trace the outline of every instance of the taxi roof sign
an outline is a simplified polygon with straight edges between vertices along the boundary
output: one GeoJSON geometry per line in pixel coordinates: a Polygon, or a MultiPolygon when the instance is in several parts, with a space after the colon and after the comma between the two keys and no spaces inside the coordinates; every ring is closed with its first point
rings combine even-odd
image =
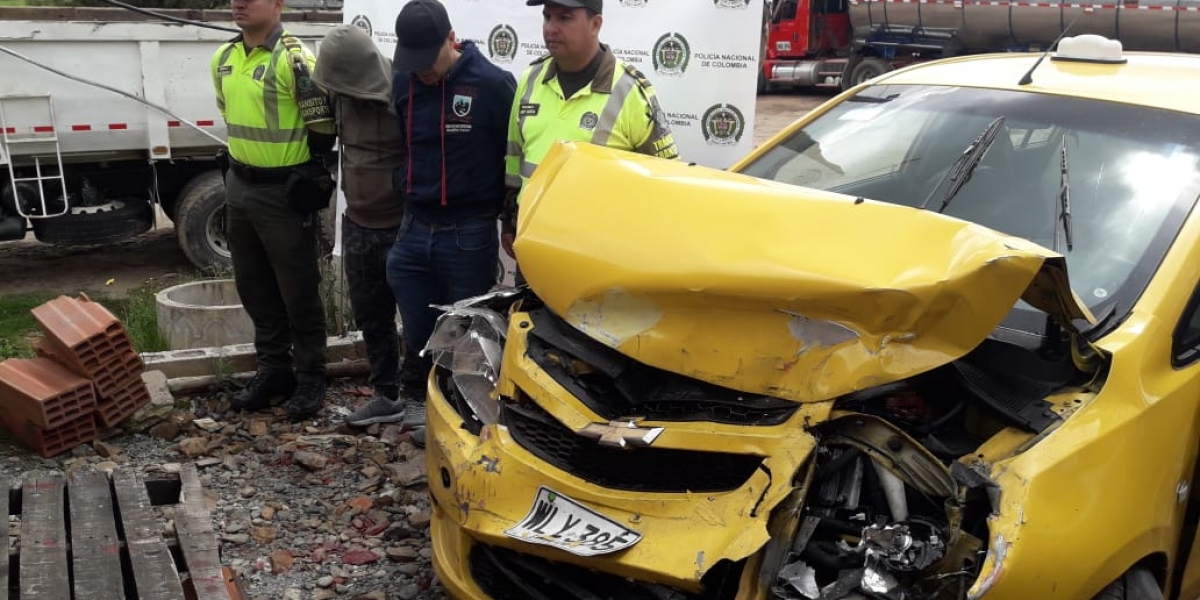
{"type": "Polygon", "coordinates": [[[1055,55],[1051,60],[1058,60],[1112,64],[1126,64],[1127,60],[1123,55],[1123,44],[1118,40],[1109,39],[1099,35],[1088,34],[1071,37],[1066,37],[1059,41],[1055,55]]]}

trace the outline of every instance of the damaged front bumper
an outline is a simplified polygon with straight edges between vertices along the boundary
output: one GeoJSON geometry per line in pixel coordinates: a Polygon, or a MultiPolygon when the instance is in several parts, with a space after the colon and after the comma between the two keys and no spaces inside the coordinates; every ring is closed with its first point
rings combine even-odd
{"type": "MultiPolygon", "coordinates": [[[[504,375],[486,398],[475,385],[462,383],[448,365],[478,362],[440,356],[429,386],[427,455],[433,501],[434,563],[440,578],[455,597],[473,599],[548,599],[604,597],[655,600],[779,598],[783,599],[854,598],[862,590],[884,598],[963,598],[983,563],[984,543],[976,536],[989,509],[985,478],[958,477],[908,433],[875,415],[833,409],[835,402],[771,403],[741,394],[742,410],[734,411],[708,383],[692,382],[657,386],[652,395],[668,398],[662,405],[645,404],[642,409],[667,420],[597,420],[598,402],[615,402],[601,384],[605,363],[604,350],[541,309],[511,312],[503,352],[504,375]],[[627,546],[587,543],[588,523],[605,536],[603,519],[638,538],[627,546]],[[545,508],[547,495],[584,509],[556,521],[545,508]]],[[[460,357],[474,355],[461,340],[496,338],[495,317],[454,328],[460,357]]],[[[850,400],[903,404],[903,390],[882,390],[882,396],[850,400]]],[[[648,380],[672,379],[667,373],[650,372],[648,380]]],[[[457,312],[469,322],[480,313],[457,312]]]]}
{"type": "MultiPolygon", "coordinates": [[[[556,578],[553,573],[572,574],[569,564],[593,569],[599,556],[608,575],[588,575],[601,590],[624,581],[626,598],[692,598],[717,576],[727,586],[738,587],[745,561],[765,545],[770,536],[767,527],[770,508],[788,495],[794,485],[788,474],[797,473],[815,445],[815,438],[803,433],[803,423],[825,420],[830,404],[817,403],[790,410],[787,420],[749,432],[742,427],[701,422],[669,424],[648,447],[621,448],[617,442],[605,446],[582,434],[595,420],[584,407],[555,401],[572,395],[527,356],[526,336],[510,336],[504,350],[513,378],[502,381],[504,398],[520,397],[523,402],[503,401],[498,423],[483,425],[475,434],[463,425],[472,417],[448,371],[439,369],[430,380],[427,457],[434,503],[435,565],[447,589],[460,598],[568,598],[573,585],[588,587],[579,577],[556,578]],[[526,521],[543,486],[639,534],[638,543],[618,552],[585,556],[542,543],[532,543],[514,536],[513,526],[526,521]],[[570,470],[551,466],[556,461],[570,470]]],[[[532,331],[532,318],[518,312],[509,331],[532,331]]]]}

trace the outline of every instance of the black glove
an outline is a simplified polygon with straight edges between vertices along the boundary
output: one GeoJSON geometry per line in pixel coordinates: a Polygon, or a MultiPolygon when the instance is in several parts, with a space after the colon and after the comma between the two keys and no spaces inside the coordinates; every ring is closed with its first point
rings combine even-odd
{"type": "Polygon", "coordinates": [[[286,197],[291,207],[299,213],[305,215],[313,213],[328,207],[334,191],[334,182],[327,169],[319,161],[310,161],[293,167],[288,177],[285,186],[286,197]]]}

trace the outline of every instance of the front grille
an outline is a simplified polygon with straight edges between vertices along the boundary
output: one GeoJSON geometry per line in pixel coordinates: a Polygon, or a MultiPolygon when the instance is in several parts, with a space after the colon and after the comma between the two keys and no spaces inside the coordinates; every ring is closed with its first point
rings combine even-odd
{"type": "Polygon", "coordinates": [[[702,580],[706,591],[699,594],[690,594],[661,585],[633,581],[614,575],[589,570],[581,567],[554,562],[505,549],[476,544],[471,550],[468,561],[471,575],[477,585],[493,600],[561,600],[571,598],[588,598],[608,600],[717,600],[734,597],[743,563],[718,562],[702,580]]]}
{"type": "Polygon", "coordinates": [[[771,426],[780,424],[791,418],[798,408],[795,402],[725,388],[639,363],[590,338],[547,310],[539,309],[530,313],[535,326],[528,339],[528,356],[544,371],[598,415],[609,420],[637,417],[660,421],[703,421],[746,426],[771,426]],[[577,368],[577,364],[586,364],[589,368],[577,368]]]}
{"type": "Polygon", "coordinates": [[[599,486],[620,490],[669,493],[730,491],[742,487],[763,460],[758,456],[659,448],[615,448],[601,445],[595,440],[579,436],[531,401],[519,404],[507,402],[502,405],[501,419],[516,442],[534,455],[552,465],[599,486]]]}

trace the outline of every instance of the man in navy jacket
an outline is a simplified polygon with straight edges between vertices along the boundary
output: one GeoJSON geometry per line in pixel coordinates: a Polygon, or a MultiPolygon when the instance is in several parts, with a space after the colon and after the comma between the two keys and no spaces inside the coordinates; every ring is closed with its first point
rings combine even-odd
{"type": "MultiPolygon", "coordinates": [[[[509,114],[515,93],[515,77],[489,62],[471,41],[458,46],[445,8],[436,0],[412,0],[403,7],[396,21],[397,46],[393,61],[393,101],[408,152],[406,163],[396,171],[395,184],[405,202],[405,215],[387,261],[387,280],[397,298],[408,354],[400,377],[409,402],[404,422],[413,426],[424,425],[425,380],[431,367],[429,359],[417,356],[430,337],[438,312],[429,305],[444,305],[487,292],[496,281],[499,243],[497,221],[505,197],[505,160],[509,114]]],[[[406,409],[400,403],[378,398],[347,421],[406,409]]]]}

